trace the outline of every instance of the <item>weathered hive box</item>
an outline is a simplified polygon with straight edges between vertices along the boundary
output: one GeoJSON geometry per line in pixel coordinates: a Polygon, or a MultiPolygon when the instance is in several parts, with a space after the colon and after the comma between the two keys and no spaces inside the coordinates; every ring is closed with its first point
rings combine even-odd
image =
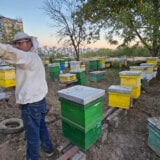
{"type": "Polygon", "coordinates": [[[76,75],[77,74],[66,73],[64,74],[60,74],[59,76],[60,82],[67,82],[76,81],[77,80],[76,75]]]}
{"type": "Polygon", "coordinates": [[[148,118],[148,124],[147,126],[149,131],[148,140],[148,145],[152,150],[156,152],[156,154],[160,156],[160,117],[151,117],[153,118],[148,118]]]}
{"type": "Polygon", "coordinates": [[[116,107],[125,109],[129,109],[131,101],[131,97],[132,87],[123,86],[117,85],[111,85],[108,89],[108,105],[112,107],[116,107]]]}
{"type": "Polygon", "coordinates": [[[12,87],[16,85],[16,78],[15,74],[16,76],[15,69],[14,67],[4,66],[5,67],[0,67],[0,86],[5,88],[12,87]]]}
{"type": "Polygon", "coordinates": [[[62,128],[62,132],[63,136],[67,138],[73,143],[78,146],[83,150],[86,150],[101,136],[102,132],[101,123],[102,119],[102,115],[103,97],[105,93],[105,90],[79,85],[76,86],[72,87],[58,91],[59,98],[61,105],[62,128]]]}
{"type": "Polygon", "coordinates": [[[105,75],[106,71],[92,71],[94,72],[90,72],[89,75],[89,80],[92,81],[96,82],[104,79],[105,77],[105,75]]]}

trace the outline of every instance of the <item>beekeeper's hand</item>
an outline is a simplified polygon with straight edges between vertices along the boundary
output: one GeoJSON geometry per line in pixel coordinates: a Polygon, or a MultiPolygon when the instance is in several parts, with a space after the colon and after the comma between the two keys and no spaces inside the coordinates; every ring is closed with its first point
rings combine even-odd
{"type": "Polygon", "coordinates": [[[0,57],[2,57],[5,53],[7,51],[7,47],[8,45],[0,43],[0,57]]]}

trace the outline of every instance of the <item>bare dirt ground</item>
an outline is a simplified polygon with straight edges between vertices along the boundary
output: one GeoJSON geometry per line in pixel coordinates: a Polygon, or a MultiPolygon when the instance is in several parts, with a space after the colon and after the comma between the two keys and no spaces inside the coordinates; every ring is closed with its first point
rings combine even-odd
{"type": "MultiPolygon", "coordinates": [[[[148,133],[147,124],[147,117],[160,116],[160,80],[155,79],[150,82],[150,84],[145,86],[141,92],[141,96],[135,101],[133,106],[127,112],[120,114],[118,126],[110,126],[109,131],[107,138],[103,143],[99,140],[86,152],[87,160],[160,160],[160,157],[157,156],[155,152],[150,149],[147,144],[148,133]]],[[[57,82],[59,81],[54,81],[49,77],[47,77],[48,84],[49,90],[47,97],[47,102],[49,110],[46,121],[47,121],[48,126],[51,138],[54,144],[57,146],[67,143],[66,139],[62,137],[61,132],[62,130],[60,116],[60,104],[56,92],[64,87],[57,82]]],[[[12,134],[4,134],[0,133],[0,160],[23,160],[25,156],[25,149],[24,130],[23,132],[12,134]]],[[[20,118],[20,108],[15,104],[14,93],[14,89],[11,89],[12,95],[8,101],[4,100],[0,100],[0,121],[9,118],[20,118]]],[[[110,85],[115,84],[119,84],[118,72],[113,69],[106,69],[106,78],[99,83],[94,82],[90,82],[86,76],[87,80],[86,85],[97,88],[106,89],[106,94],[104,100],[104,110],[108,109],[107,104],[107,90],[110,85]],[[110,74],[111,72],[116,75],[112,77],[110,74]]],[[[40,160],[50,160],[46,156],[42,151],[40,160]]],[[[56,154],[55,159],[61,155],[56,154]]]]}

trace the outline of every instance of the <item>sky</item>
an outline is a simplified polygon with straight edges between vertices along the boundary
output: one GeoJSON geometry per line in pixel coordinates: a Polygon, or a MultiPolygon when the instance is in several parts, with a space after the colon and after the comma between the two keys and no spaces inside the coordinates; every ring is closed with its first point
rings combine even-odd
{"type": "MultiPolygon", "coordinates": [[[[21,18],[23,22],[24,33],[25,32],[30,35],[33,36],[37,37],[39,41],[40,47],[46,46],[53,47],[53,46],[60,47],[60,46],[57,42],[57,37],[55,37],[55,32],[54,34],[53,28],[50,27],[51,21],[44,12],[44,10],[42,9],[44,1],[45,0],[0,0],[0,15],[5,17],[14,19],[21,18]]],[[[102,39],[93,44],[87,45],[86,48],[88,47],[95,48],[113,48],[112,46],[108,45],[107,44],[107,43],[102,36],[102,39]]]]}

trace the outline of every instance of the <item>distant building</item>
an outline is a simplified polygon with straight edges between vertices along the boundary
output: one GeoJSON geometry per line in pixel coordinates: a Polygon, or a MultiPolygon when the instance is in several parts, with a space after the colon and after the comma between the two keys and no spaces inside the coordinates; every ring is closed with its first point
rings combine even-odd
{"type": "Polygon", "coordinates": [[[21,19],[14,19],[8,18],[1,16],[0,17],[0,42],[7,43],[12,40],[14,35],[18,32],[22,32],[23,30],[23,23],[21,19]]]}

